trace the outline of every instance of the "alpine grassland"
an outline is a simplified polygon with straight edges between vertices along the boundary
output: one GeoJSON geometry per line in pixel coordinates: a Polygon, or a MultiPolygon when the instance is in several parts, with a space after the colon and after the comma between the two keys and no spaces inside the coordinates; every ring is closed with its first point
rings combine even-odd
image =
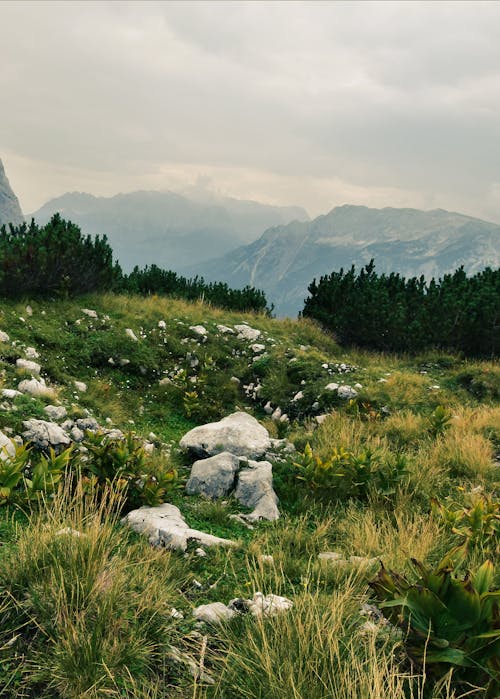
{"type": "Polygon", "coordinates": [[[40,697],[58,699],[112,697],[202,699],[490,699],[500,695],[500,571],[497,566],[500,542],[500,369],[497,362],[434,349],[416,355],[343,348],[311,319],[277,320],[265,314],[217,308],[206,300],[98,292],[76,298],[63,294],[0,301],[0,432],[5,436],[0,463],[0,696],[9,699],[40,697]],[[231,496],[210,500],[184,490],[195,457],[179,449],[179,441],[191,428],[218,420],[238,410],[255,416],[278,444],[272,466],[280,516],[276,521],[247,521],[247,511],[231,496]],[[185,551],[156,548],[122,521],[129,511],[166,502],[178,507],[190,527],[236,542],[234,546],[204,546],[189,541],[185,551]],[[274,615],[235,614],[220,623],[201,622],[192,612],[202,604],[252,599],[256,593],[285,596],[292,604],[274,615]],[[56,424],[69,439],[57,443],[32,436],[36,420],[56,424]]]}

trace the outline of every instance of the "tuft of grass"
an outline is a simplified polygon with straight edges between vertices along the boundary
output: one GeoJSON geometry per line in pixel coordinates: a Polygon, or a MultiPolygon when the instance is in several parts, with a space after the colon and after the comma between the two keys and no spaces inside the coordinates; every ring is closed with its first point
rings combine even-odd
{"type": "Polygon", "coordinates": [[[152,551],[144,541],[133,541],[127,531],[118,526],[119,496],[110,491],[100,501],[86,494],[78,484],[74,492],[68,487],[60,491],[43,513],[33,515],[31,522],[19,536],[15,550],[7,553],[0,571],[0,586],[4,607],[0,620],[0,636],[7,645],[0,654],[0,668],[8,669],[18,658],[17,684],[7,696],[23,696],[23,692],[41,692],[44,696],[79,697],[130,696],[133,689],[155,680],[168,681],[172,671],[165,659],[171,644],[178,634],[175,621],[168,612],[179,598],[178,590],[186,575],[180,561],[173,565],[174,554],[152,551]]]}

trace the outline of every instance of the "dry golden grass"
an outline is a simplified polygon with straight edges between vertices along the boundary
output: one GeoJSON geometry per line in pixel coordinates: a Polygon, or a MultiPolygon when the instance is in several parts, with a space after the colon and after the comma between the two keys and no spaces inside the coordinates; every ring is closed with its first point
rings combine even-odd
{"type": "Polygon", "coordinates": [[[348,507],[344,516],[337,521],[336,530],[339,542],[343,550],[352,555],[371,557],[379,557],[386,567],[402,570],[406,568],[410,557],[423,561],[427,560],[432,553],[440,550],[445,542],[445,537],[439,525],[427,514],[408,511],[403,502],[395,505],[394,512],[370,508],[364,508],[354,505],[348,507]]]}
{"type": "Polygon", "coordinates": [[[454,425],[440,438],[436,440],[429,454],[428,461],[430,468],[444,469],[453,477],[476,479],[482,480],[493,469],[493,446],[491,442],[480,434],[465,431],[454,425]]]}

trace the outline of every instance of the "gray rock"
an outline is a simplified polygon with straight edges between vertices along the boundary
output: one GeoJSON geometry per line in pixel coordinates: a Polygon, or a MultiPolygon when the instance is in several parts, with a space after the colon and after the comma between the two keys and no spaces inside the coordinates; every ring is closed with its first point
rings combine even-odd
{"type": "Polygon", "coordinates": [[[18,386],[19,391],[29,394],[35,397],[54,397],[54,392],[52,388],[47,387],[45,382],[43,378],[38,379],[34,378],[30,379],[26,379],[20,382],[18,386]]]}
{"type": "Polygon", "coordinates": [[[256,592],[254,595],[252,600],[248,600],[248,609],[255,617],[272,616],[287,611],[292,608],[293,602],[287,598],[278,595],[270,594],[265,596],[260,592],[256,592]]]}
{"type": "Polygon", "coordinates": [[[92,417],[85,417],[76,420],[76,425],[80,430],[84,431],[88,430],[92,431],[96,431],[100,429],[100,427],[96,419],[92,417]]]}
{"type": "Polygon", "coordinates": [[[220,624],[231,619],[238,613],[221,602],[214,602],[207,604],[198,606],[193,611],[193,616],[199,621],[214,624],[220,624]]]}
{"type": "Polygon", "coordinates": [[[48,405],[44,407],[44,412],[53,420],[63,420],[67,415],[67,411],[64,406],[48,405]]]}
{"type": "Polygon", "coordinates": [[[173,505],[166,503],[155,507],[144,506],[130,512],[122,519],[122,523],[127,524],[136,532],[146,535],[153,546],[163,546],[170,549],[185,551],[189,540],[193,540],[204,546],[220,545],[225,546],[235,546],[235,542],[215,536],[190,528],[183,518],[179,509],[173,505]]]}
{"type": "Polygon", "coordinates": [[[24,351],[27,358],[27,359],[31,359],[31,360],[39,358],[39,354],[37,350],[33,347],[29,346],[30,347],[26,347],[24,351]]]}
{"type": "Polygon", "coordinates": [[[238,475],[238,483],[233,496],[245,507],[254,508],[252,512],[244,517],[247,521],[256,521],[260,519],[275,520],[279,518],[279,511],[277,505],[277,497],[273,489],[272,482],[272,464],[266,461],[262,462],[248,461],[248,468],[242,469],[238,475]]]}
{"type": "Polygon", "coordinates": [[[239,468],[239,458],[228,452],[223,452],[212,457],[197,461],[193,464],[190,477],[186,485],[186,490],[188,494],[201,494],[213,499],[225,496],[234,488],[236,472],[239,468]]]}
{"type": "Polygon", "coordinates": [[[15,389],[3,389],[1,393],[2,397],[10,399],[13,399],[23,394],[21,392],[15,389]]]}
{"type": "Polygon", "coordinates": [[[254,341],[258,339],[262,332],[245,324],[241,324],[239,325],[235,325],[234,327],[238,334],[237,339],[243,340],[254,341]]]}
{"type": "Polygon", "coordinates": [[[220,324],[217,325],[217,330],[222,334],[234,334],[234,330],[227,326],[220,324]]]}
{"type": "Polygon", "coordinates": [[[0,460],[3,461],[7,460],[10,457],[14,457],[16,452],[16,448],[14,443],[4,433],[0,431],[0,460]]]}
{"type": "Polygon", "coordinates": [[[331,383],[330,383],[325,386],[325,390],[333,391],[337,391],[339,388],[339,384],[334,382],[333,382],[331,383]]]}
{"type": "Polygon", "coordinates": [[[79,381],[74,381],[74,385],[77,390],[82,393],[87,391],[87,387],[86,383],[79,381]]]}
{"type": "Polygon", "coordinates": [[[24,219],[18,200],[11,187],[8,179],[6,175],[2,161],[0,159],[0,225],[12,223],[12,224],[17,225],[21,224],[24,219]]]}
{"type": "Polygon", "coordinates": [[[257,458],[264,454],[270,446],[270,440],[268,432],[257,420],[247,413],[237,412],[217,422],[204,425],[195,428],[189,432],[181,439],[180,444],[181,449],[190,451],[203,457],[210,456],[226,451],[238,456],[245,456],[251,458],[257,458]]]}
{"type": "Polygon", "coordinates": [[[344,385],[339,387],[337,393],[340,398],[346,400],[355,398],[358,394],[355,389],[348,385],[344,385]]]}
{"type": "Polygon", "coordinates": [[[83,441],[85,436],[83,431],[78,428],[76,426],[72,428],[71,427],[70,436],[73,442],[79,443],[83,441]]]}
{"type": "Polygon", "coordinates": [[[37,376],[40,374],[41,368],[40,364],[30,360],[21,358],[16,359],[16,365],[17,369],[20,369],[29,372],[33,375],[37,376]]]}
{"type": "Polygon", "coordinates": [[[190,326],[189,329],[195,334],[201,337],[203,337],[207,336],[208,332],[206,328],[204,326],[200,325],[196,325],[194,326],[190,326]]]}
{"type": "Polygon", "coordinates": [[[130,339],[135,342],[138,342],[138,339],[132,329],[128,328],[125,331],[126,336],[130,339]]]}
{"type": "Polygon", "coordinates": [[[0,331],[0,342],[7,343],[10,341],[10,337],[9,336],[6,332],[2,331],[0,331]]]}
{"type": "Polygon", "coordinates": [[[70,445],[70,439],[66,432],[56,423],[35,419],[31,419],[23,422],[25,429],[23,436],[26,441],[30,441],[37,447],[41,449],[46,449],[50,446],[57,451],[70,445]]]}
{"type": "Polygon", "coordinates": [[[96,319],[98,318],[98,315],[96,311],[92,309],[83,308],[82,310],[81,308],[82,313],[91,318],[96,319]]]}

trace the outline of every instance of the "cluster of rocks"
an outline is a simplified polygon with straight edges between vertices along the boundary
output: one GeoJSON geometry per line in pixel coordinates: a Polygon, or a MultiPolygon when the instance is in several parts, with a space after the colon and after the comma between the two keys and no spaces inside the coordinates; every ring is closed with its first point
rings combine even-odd
{"type": "MultiPolygon", "coordinates": [[[[197,494],[211,499],[232,496],[243,506],[253,510],[248,514],[234,516],[246,522],[254,522],[261,519],[274,520],[279,519],[278,500],[272,484],[272,465],[270,461],[260,459],[267,456],[274,457],[280,448],[288,448],[279,440],[272,440],[267,431],[256,419],[246,413],[237,412],[217,422],[199,426],[188,432],[180,441],[180,448],[200,458],[193,463],[186,489],[188,494],[197,494]]],[[[207,534],[189,527],[178,508],[167,503],[153,507],[144,506],[127,514],[122,521],[139,533],[146,535],[152,545],[186,551],[189,541],[194,541],[204,546],[220,545],[231,546],[236,542],[207,534]]]]}
{"type": "Polygon", "coordinates": [[[272,463],[267,460],[261,460],[274,446],[267,430],[252,416],[243,412],[236,412],[219,421],[194,428],[180,440],[180,448],[202,458],[193,463],[190,477],[186,486],[187,494],[198,494],[213,499],[232,495],[244,507],[253,508],[252,513],[240,516],[250,522],[261,519],[274,520],[279,518],[277,499],[272,482],[272,463]]]}
{"type": "Polygon", "coordinates": [[[293,602],[287,598],[282,596],[271,594],[265,595],[259,591],[254,594],[253,599],[236,598],[232,600],[226,605],[221,602],[215,602],[198,606],[193,611],[193,615],[198,621],[211,624],[219,624],[229,620],[240,614],[249,613],[256,618],[273,616],[288,610],[292,608],[293,602]]]}

